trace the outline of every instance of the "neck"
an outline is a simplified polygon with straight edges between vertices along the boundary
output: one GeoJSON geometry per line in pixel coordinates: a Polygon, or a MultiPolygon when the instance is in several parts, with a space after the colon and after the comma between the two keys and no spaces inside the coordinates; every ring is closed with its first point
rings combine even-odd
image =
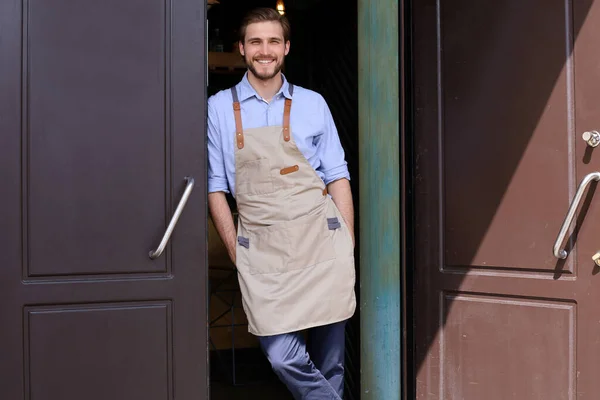
{"type": "Polygon", "coordinates": [[[270,102],[275,95],[281,88],[283,84],[282,76],[280,72],[272,78],[267,80],[263,80],[259,79],[250,71],[248,71],[248,80],[250,84],[254,89],[262,98],[268,102],[270,102]]]}

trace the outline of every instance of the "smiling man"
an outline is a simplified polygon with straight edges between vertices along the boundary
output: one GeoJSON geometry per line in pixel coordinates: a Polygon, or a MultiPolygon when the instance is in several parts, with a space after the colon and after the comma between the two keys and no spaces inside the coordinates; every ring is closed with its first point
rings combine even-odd
{"type": "Polygon", "coordinates": [[[240,51],[249,69],[240,83],[211,97],[208,104],[209,206],[215,226],[237,268],[244,308],[249,324],[249,331],[259,338],[260,345],[276,373],[296,399],[342,399],[344,383],[344,329],[346,321],[354,314],[356,305],[354,289],[355,280],[354,259],[353,207],[345,156],[329,109],[321,94],[288,83],[281,71],[290,48],[288,20],[273,9],[262,8],[251,11],[244,19],[240,28],[240,51]],[[236,199],[239,216],[237,231],[225,195],[229,191],[236,199]],[[306,349],[305,336],[309,338],[310,352],[306,349]]]}

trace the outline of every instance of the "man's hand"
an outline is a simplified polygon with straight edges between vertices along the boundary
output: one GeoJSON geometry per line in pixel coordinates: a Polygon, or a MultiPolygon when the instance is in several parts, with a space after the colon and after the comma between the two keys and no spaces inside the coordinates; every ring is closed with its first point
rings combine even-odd
{"type": "Polygon", "coordinates": [[[236,232],[232,214],[226,199],[224,192],[208,193],[208,199],[209,209],[216,229],[224,244],[231,259],[234,264],[236,263],[236,232]]]}
{"type": "Polygon", "coordinates": [[[355,244],[354,225],[354,210],[351,190],[349,180],[345,179],[340,179],[330,183],[327,187],[327,189],[337,207],[342,215],[352,237],[353,245],[355,244]]]}

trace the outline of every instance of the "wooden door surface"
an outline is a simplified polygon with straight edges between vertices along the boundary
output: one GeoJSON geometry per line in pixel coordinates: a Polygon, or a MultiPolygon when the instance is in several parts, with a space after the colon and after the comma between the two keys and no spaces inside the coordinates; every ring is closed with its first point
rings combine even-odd
{"type": "Polygon", "coordinates": [[[185,0],[1,0],[0,9],[0,399],[123,400],[207,399],[206,251],[205,68],[205,2],[185,0]],[[161,257],[151,259],[148,252],[156,250],[189,183],[188,176],[196,180],[170,239],[161,257]]]}
{"type": "Polygon", "coordinates": [[[443,0],[414,1],[412,15],[415,136],[414,165],[415,193],[415,291],[416,391],[418,399],[492,400],[497,399],[596,399],[600,394],[600,380],[597,375],[600,362],[600,274],[592,258],[600,248],[600,200],[593,182],[584,193],[581,205],[562,245],[569,253],[564,261],[554,256],[553,247],[579,183],[591,172],[600,171],[600,153],[581,139],[584,132],[600,129],[600,53],[597,45],[600,34],[600,2],[591,0],[443,0]]]}

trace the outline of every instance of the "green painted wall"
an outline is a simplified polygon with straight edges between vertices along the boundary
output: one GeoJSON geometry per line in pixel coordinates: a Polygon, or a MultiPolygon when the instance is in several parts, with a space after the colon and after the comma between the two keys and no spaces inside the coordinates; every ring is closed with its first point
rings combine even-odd
{"type": "Polygon", "coordinates": [[[400,175],[400,132],[399,39],[398,0],[358,0],[359,124],[359,166],[360,188],[359,196],[360,244],[361,390],[361,400],[395,400],[401,398],[401,298],[400,175]]]}

